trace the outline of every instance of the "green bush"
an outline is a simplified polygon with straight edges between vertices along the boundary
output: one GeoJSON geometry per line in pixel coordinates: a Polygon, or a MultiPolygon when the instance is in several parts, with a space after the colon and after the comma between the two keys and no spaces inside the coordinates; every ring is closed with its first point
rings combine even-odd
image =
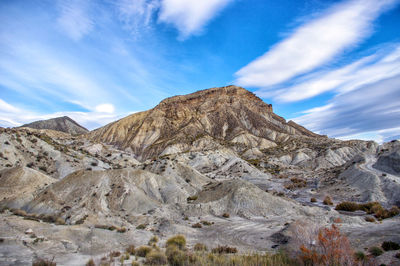
{"type": "Polygon", "coordinates": [[[370,254],[374,256],[375,257],[377,257],[383,254],[384,252],[380,247],[374,246],[375,247],[371,247],[369,250],[370,254]]]}
{"type": "Polygon", "coordinates": [[[146,257],[148,253],[150,253],[152,249],[151,247],[147,246],[141,246],[135,249],[135,255],[139,257],[146,257]]]}
{"type": "Polygon", "coordinates": [[[171,246],[175,246],[179,249],[182,250],[186,249],[186,240],[184,236],[182,235],[177,235],[170,238],[166,241],[166,246],[167,248],[171,246]]]}
{"type": "Polygon", "coordinates": [[[151,265],[163,265],[167,264],[167,258],[165,254],[163,252],[155,250],[153,250],[147,254],[145,263],[151,265]]]}
{"type": "Polygon", "coordinates": [[[368,258],[367,257],[364,252],[360,251],[356,251],[358,252],[355,252],[355,259],[358,261],[364,261],[368,258]]]}
{"type": "Polygon", "coordinates": [[[387,251],[394,250],[398,250],[400,249],[400,245],[398,243],[391,241],[387,241],[383,242],[381,246],[382,246],[383,250],[387,251]]]}

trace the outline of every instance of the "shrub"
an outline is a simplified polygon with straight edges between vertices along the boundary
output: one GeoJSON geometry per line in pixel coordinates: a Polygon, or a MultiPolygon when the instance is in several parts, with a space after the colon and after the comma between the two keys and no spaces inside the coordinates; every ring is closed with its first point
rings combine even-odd
{"type": "Polygon", "coordinates": [[[230,216],[230,214],[228,213],[224,213],[223,212],[222,217],[227,218],[231,217],[230,216]]]}
{"type": "Polygon", "coordinates": [[[63,218],[59,217],[57,217],[55,221],[55,224],[58,225],[65,225],[65,220],[63,218]]]}
{"type": "Polygon", "coordinates": [[[146,256],[152,249],[151,247],[147,246],[141,246],[135,249],[135,255],[139,257],[146,257],[146,256]]]}
{"type": "Polygon", "coordinates": [[[141,230],[145,229],[147,225],[145,224],[141,224],[137,226],[136,229],[141,230]]]}
{"type": "Polygon", "coordinates": [[[146,259],[145,263],[151,265],[165,265],[167,262],[167,258],[165,254],[163,252],[155,250],[153,250],[146,255],[146,259]]]}
{"type": "Polygon", "coordinates": [[[333,204],[332,200],[330,196],[326,196],[324,199],[323,204],[326,205],[333,205],[333,204]]]}
{"type": "Polygon", "coordinates": [[[93,162],[92,161],[91,166],[95,167],[99,165],[98,164],[97,162],[93,162]]]}
{"type": "Polygon", "coordinates": [[[398,250],[400,249],[400,245],[398,243],[391,241],[387,241],[383,242],[381,246],[382,246],[383,250],[387,251],[394,250],[398,250]]]}
{"type": "Polygon", "coordinates": [[[195,196],[191,196],[187,198],[188,203],[190,201],[194,201],[198,199],[198,196],[194,195],[195,196]]]}
{"type": "Polygon", "coordinates": [[[299,224],[294,229],[293,241],[298,243],[299,249],[300,250],[299,257],[300,261],[305,265],[353,265],[354,259],[354,252],[353,252],[348,239],[340,233],[339,227],[334,224],[331,227],[319,229],[315,225],[299,224]]]}
{"type": "Polygon", "coordinates": [[[366,218],[365,216],[365,221],[370,222],[375,222],[376,221],[373,217],[369,216],[367,216],[366,218]]]}
{"type": "Polygon", "coordinates": [[[370,254],[374,256],[375,257],[377,257],[383,254],[384,252],[380,247],[374,246],[375,247],[371,247],[369,250],[370,254]]]}
{"type": "Polygon", "coordinates": [[[184,236],[182,235],[177,235],[170,238],[166,241],[166,246],[167,248],[171,246],[175,246],[181,250],[187,249],[186,248],[186,240],[184,236]]]}
{"type": "Polygon", "coordinates": [[[236,253],[238,252],[237,248],[233,247],[225,246],[219,246],[215,248],[213,248],[211,252],[214,253],[222,254],[225,253],[236,253]]]}
{"type": "Polygon", "coordinates": [[[86,264],[86,266],[95,266],[94,260],[92,259],[90,259],[86,264]]]}
{"type": "Polygon", "coordinates": [[[40,170],[47,173],[47,168],[44,166],[40,166],[39,169],[40,170]]]}
{"type": "Polygon", "coordinates": [[[314,198],[309,199],[311,200],[309,201],[314,203],[317,202],[317,199],[313,197],[314,198]]]}
{"type": "Polygon", "coordinates": [[[207,221],[201,221],[200,223],[204,225],[208,226],[212,225],[212,223],[207,221]]]}
{"type": "Polygon", "coordinates": [[[399,259],[400,259],[400,252],[396,254],[395,257],[399,259]]]}
{"type": "Polygon", "coordinates": [[[109,256],[112,257],[118,257],[122,254],[121,253],[120,251],[115,251],[111,252],[109,256]]]}
{"type": "Polygon", "coordinates": [[[148,242],[148,245],[152,245],[157,243],[159,240],[157,236],[153,236],[153,238],[152,236],[148,242]]]}
{"type": "Polygon", "coordinates": [[[202,224],[198,223],[196,223],[192,225],[192,228],[202,228],[202,224]]]}
{"type": "Polygon", "coordinates": [[[128,230],[124,227],[119,227],[121,228],[117,228],[117,232],[120,233],[124,233],[128,230]]]}
{"type": "Polygon", "coordinates": [[[393,217],[399,214],[400,214],[400,210],[397,206],[393,206],[389,211],[388,215],[389,217],[387,218],[392,217],[393,217]]]}
{"type": "Polygon", "coordinates": [[[356,261],[364,261],[368,258],[367,257],[364,252],[360,251],[356,251],[358,252],[355,252],[355,257],[356,261]]]}
{"type": "Polygon", "coordinates": [[[169,265],[174,266],[181,266],[186,265],[187,259],[186,253],[180,249],[175,245],[169,245],[166,250],[166,254],[169,265]]]}
{"type": "Polygon", "coordinates": [[[28,163],[25,165],[30,168],[34,167],[34,163],[32,162],[28,163]]]}
{"type": "Polygon", "coordinates": [[[126,249],[126,252],[130,254],[130,255],[134,255],[135,253],[135,246],[133,244],[129,245],[126,249]]]}
{"type": "Polygon", "coordinates": [[[36,259],[32,264],[32,266],[56,266],[56,263],[51,260],[51,261],[47,259],[43,259],[39,258],[40,259],[36,259]]]}
{"type": "Polygon", "coordinates": [[[335,210],[337,210],[348,211],[353,212],[360,209],[360,208],[359,204],[353,202],[349,202],[345,201],[347,202],[342,202],[336,205],[335,210]]]}
{"type": "Polygon", "coordinates": [[[206,245],[205,245],[201,243],[196,243],[193,249],[195,250],[193,251],[206,251],[208,250],[206,245]]]}

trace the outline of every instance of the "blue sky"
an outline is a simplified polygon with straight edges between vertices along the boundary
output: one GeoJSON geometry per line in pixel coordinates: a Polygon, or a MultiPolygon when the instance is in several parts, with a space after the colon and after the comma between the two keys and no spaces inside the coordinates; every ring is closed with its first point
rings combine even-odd
{"type": "Polygon", "coordinates": [[[312,0],[301,1],[255,0],[109,0],[102,1],[88,0],[38,1],[2,0],[0,4],[0,126],[11,127],[35,120],[67,115],[88,128],[93,129],[134,112],[150,109],[164,98],[207,88],[233,84],[242,86],[254,92],[266,102],[272,104],[277,114],[297,122],[316,132],[343,139],[360,138],[381,142],[400,137],[400,0],[366,0],[346,1],[312,0]]]}

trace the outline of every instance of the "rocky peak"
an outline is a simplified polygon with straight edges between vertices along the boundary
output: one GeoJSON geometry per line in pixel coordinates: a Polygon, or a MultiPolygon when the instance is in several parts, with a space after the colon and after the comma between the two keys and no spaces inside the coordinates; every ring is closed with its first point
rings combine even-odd
{"type": "Polygon", "coordinates": [[[52,119],[36,121],[22,126],[20,127],[25,127],[37,129],[47,129],[59,131],[67,133],[74,135],[78,135],[87,133],[89,131],[88,130],[69,117],[68,116],[64,116],[62,117],[52,118],[52,119]]]}
{"type": "Polygon", "coordinates": [[[115,145],[120,148],[129,149],[138,155],[138,159],[146,159],[163,154],[174,152],[181,152],[196,149],[211,149],[217,145],[226,145],[230,147],[234,146],[239,151],[257,146],[263,149],[274,145],[279,142],[285,141],[291,136],[314,137],[319,136],[293,123],[287,123],[285,119],[273,113],[271,105],[264,102],[251,92],[243,88],[235,86],[228,86],[203,90],[187,95],[171,97],[164,100],[153,109],[143,112],[134,114],[92,132],[91,135],[94,140],[115,145]]]}

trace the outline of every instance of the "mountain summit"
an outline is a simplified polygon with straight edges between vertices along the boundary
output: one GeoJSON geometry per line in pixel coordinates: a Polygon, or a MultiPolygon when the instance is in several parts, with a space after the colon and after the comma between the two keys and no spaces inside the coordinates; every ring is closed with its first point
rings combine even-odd
{"type": "Polygon", "coordinates": [[[23,125],[20,127],[27,127],[37,129],[47,129],[59,131],[67,133],[74,135],[78,135],[87,133],[88,131],[87,129],[80,125],[75,121],[67,116],[63,116],[63,117],[52,118],[52,119],[36,121],[28,124],[23,125]]]}
{"type": "Polygon", "coordinates": [[[238,149],[243,149],[255,147],[262,149],[270,148],[280,142],[285,141],[292,136],[315,137],[320,136],[290,121],[288,124],[285,119],[273,113],[272,105],[266,103],[251,92],[238,86],[228,86],[198,91],[187,95],[170,97],[160,102],[157,106],[150,110],[133,114],[90,133],[94,140],[112,144],[124,149],[129,149],[142,160],[163,154],[182,152],[198,148],[205,149],[211,149],[220,144],[234,145],[238,149]]]}

